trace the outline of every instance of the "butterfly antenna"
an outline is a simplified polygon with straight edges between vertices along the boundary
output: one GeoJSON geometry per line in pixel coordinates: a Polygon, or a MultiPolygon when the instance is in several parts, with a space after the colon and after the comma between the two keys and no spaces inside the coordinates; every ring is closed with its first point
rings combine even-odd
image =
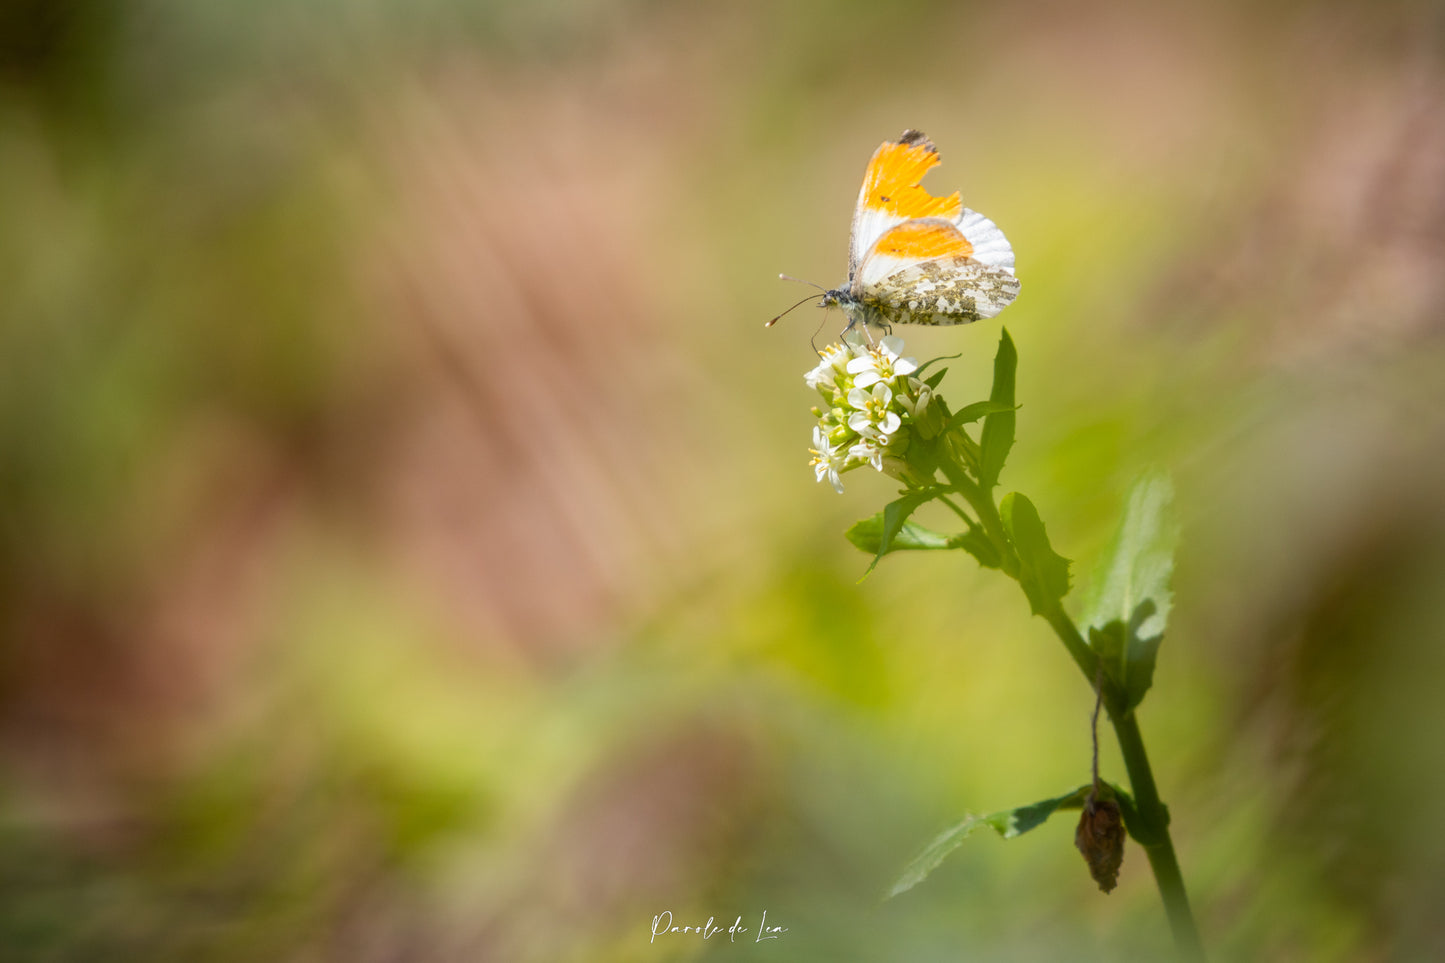
{"type": "Polygon", "coordinates": [[[817,283],[794,277],[780,273],[779,275],[780,279],[794,282],[807,284],[816,288],[826,293],[827,289],[817,283]]]}
{"type": "Polygon", "coordinates": [[[813,296],[809,295],[765,323],[764,327],[771,327],[785,315],[803,304],[812,300],[813,296]]]}

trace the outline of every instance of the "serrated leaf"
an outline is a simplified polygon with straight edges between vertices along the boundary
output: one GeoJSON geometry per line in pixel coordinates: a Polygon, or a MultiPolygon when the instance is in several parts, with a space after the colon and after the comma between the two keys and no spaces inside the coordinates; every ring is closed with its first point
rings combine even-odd
{"type": "Polygon", "coordinates": [[[1033,614],[1043,614],[1058,603],[1070,591],[1069,560],[1054,551],[1048,539],[1045,527],[1031,501],[1025,495],[1016,492],[1006,495],[1000,504],[1000,515],[1020,561],[1019,580],[1030,602],[1033,614]]]}
{"type": "Polygon", "coordinates": [[[1014,838],[1041,825],[1055,812],[1061,809],[1080,808],[1093,784],[1088,784],[1060,796],[1023,806],[984,815],[966,817],[963,821],[940,834],[916,857],[911,861],[884,898],[892,898],[906,892],[921,882],[974,831],[981,827],[991,828],[1004,839],[1014,838]]]}
{"type": "Polygon", "coordinates": [[[978,478],[987,491],[995,486],[1014,441],[1016,420],[1015,407],[1015,378],[1017,362],[1017,352],[1007,330],[1003,328],[994,363],[993,382],[990,399],[998,408],[985,418],[981,439],[982,454],[978,478]]]}
{"type": "MultiPolygon", "coordinates": [[[[874,553],[874,558],[865,572],[864,577],[874,569],[881,558],[892,550],[894,541],[903,528],[906,521],[915,509],[934,497],[930,492],[911,492],[886,505],[882,513],[854,525],[845,534],[855,545],[859,544],[853,533],[862,526],[867,526],[876,521],[876,546],[871,549],[874,553]]],[[[865,531],[871,540],[872,528],[865,531]]]]}
{"type": "Polygon", "coordinates": [[[1121,524],[1099,562],[1085,600],[1082,624],[1090,642],[1107,671],[1125,695],[1125,711],[1137,706],[1151,686],[1158,650],[1163,638],[1172,601],[1171,579],[1178,532],[1171,513],[1173,490],[1167,475],[1156,470],[1142,477],[1131,487],[1121,524]]]}

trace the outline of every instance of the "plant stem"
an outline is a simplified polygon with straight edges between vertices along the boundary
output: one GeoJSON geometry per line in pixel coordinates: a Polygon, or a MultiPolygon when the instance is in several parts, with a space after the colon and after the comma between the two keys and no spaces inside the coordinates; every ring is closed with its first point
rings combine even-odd
{"type": "Polygon", "coordinates": [[[1009,541],[997,508],[989,494],[970,478],[962,466],[945,457],[939,466],[955,490],[965,498],[974,509],[985,532],[1000,553],[1002,571],[1016,579],[1019,571],[1018,559],[1009,541]]]}
{"type": "Polygon", "coordinates": [[[1110,715],[1125,763],[1139,816],[1143,836],[1153,841],[1143,845],[1165,906],[1174,940],[1181,958],[1191,961],[1204,961],[1205,953],[1190,907],[1181,872],[1168,830],[1169,814],[1159,797],[1136,717],[1132,712],[1119,716],[1111,710],[1110,715]]]}
{"type": "MultiPolygon", "coordinates": [[[[1179,956],[1192,963],[1205,960],[1202,943],[1189,904],[1183,880],[1168,828],[1169,820],[1167,809],[1160,799],[1137,719],[1132,710],[1122,710],[1123,702],[1116,688],[1106,680],[1099,694],[1107,708],[1123,757],[1138,815],[1137,824],[1128,828],[1144,848],[1161,895],[1179,956]]],[[[1093,686],[1098,679],[1097,658],[1085,644],[1074,622],[1059,605],[1044,616],[1093,686]],[[1093,669],[1080,650],[1092,657],[1093,669]]]]}
{"type": "MultiPolygon", "coordinates": [[[[1099,677],[1099,660],[1097,654],[1087,644],[1072,620],[1061,606],[1056,605],[1043,614],[1081,671],[1090,680],[1091,688],[1099,677]]],[[[1122,703],[1114,685],[1105,677],[1100,695],[1113,718],[1115,707],[1122,703]]]]}
{"type": "MultiPolygon", "coordinates": [[[[1179,957],[1192,963],[1206,959],[1168,828],[1168,810],[1160,799],[1136,716],[1125,704],[1122,692],[1099,671],[1099,660],[1061,604],[1055,604],[1042,613],[1107,709],[1123,756],[1137,811],[1137,825],[1128,827],[1145,850],[1162,898],[1179,957]]],[[[945,474],[976,511],[985,530],[998,542],[1006,560],[1005,571],[1016,577],[1019,570],[1017,556],[1004,533],[1003,523],[991,494],[980,489],[956,465],[944,467],[945,474]]]]}
{"type": "MultiPolygon", "coordinates": [[[[1189,904],[1183,880],[1168,828],[1169,820],[1167,809],[1160,799],[1137,719],[1132,710],[1122,710],[1123,702],[1115,687],[1105,681],[1098,693],[1109,713],[1123,757],[1138,815],[1137,825],[1128,827],[1145,850],[1166,910],[1177,951],[1181,959],[1193,962],[1205,960],[1202,943],[1189,904]]],[[[1044,616],[1093,686],[1100,678],[1097,658],[1085,644],[1074,622],[1059,605],[1044,616]]]]}
{"type": "Polygon", "coordinates": [[[941,494],[936,496],[938,500],[955,513],[968,526],[971,531],[979,531],[978,525],[965,511],[946,496],[941,494]]]}

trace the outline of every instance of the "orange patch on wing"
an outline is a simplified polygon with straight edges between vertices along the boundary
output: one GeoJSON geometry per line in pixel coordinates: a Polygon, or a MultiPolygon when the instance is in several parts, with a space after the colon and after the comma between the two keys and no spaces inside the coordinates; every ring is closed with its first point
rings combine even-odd
{"type": "Polygon", "coordinates": [[[961,196],[957,191],[945,198],[935,198],[919,185],[925,173],[940,163],[937,152],[930,141],[923,139],[910,142],[886,142],[879,147],[870,162],[864,176],[865,206],[907,218],[938,217],[949,219],[957,217],[962,211],[961,196]]]}
{"type": "Polygon", "coordinates": [[[935,222],[910,222],[898,226],[884,233],[873,249],[876,253],[905,259],[931,259],[953,255],[969,257],[973,252],[973,245],[951,224],[935,222]]]}

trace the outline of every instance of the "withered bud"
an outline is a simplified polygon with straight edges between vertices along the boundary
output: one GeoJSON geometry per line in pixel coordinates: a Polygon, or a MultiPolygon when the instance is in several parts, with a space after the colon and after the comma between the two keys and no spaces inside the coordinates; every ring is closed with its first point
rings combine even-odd
{"type": "Polygon", "coordinates": [[[1124,853],[1125,830],[1118,805],[1111,799],[1097,799],[1091,794],[1084,806],[1076,834],[1075,843],[1087,862],[1092,877],[1103,893],[1108,893],[1115,888],[1124,853]]]}

